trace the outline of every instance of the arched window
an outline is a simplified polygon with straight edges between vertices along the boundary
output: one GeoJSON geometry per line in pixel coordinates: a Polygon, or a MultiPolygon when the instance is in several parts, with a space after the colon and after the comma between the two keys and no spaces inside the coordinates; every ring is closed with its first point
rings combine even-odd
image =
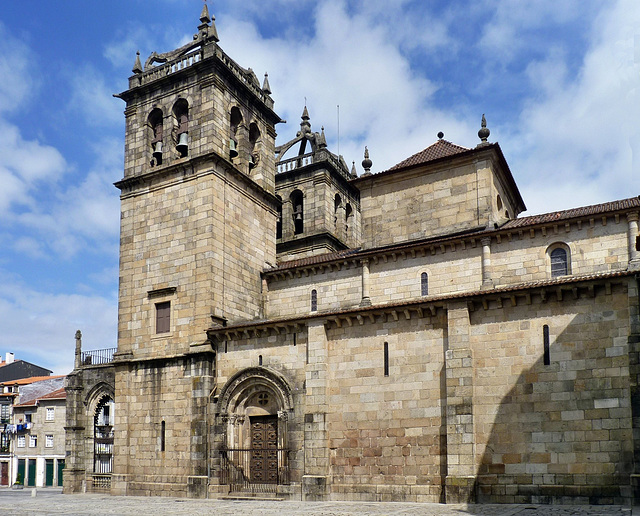
{"type": "Polygon", "coordinates": [[[229,155],[230,159],[232,159],[238,156],[238,147],[237,132],[239,127],[243,120],[242,115],[238,107],[235,106],[231,108],[230,117],[230,151],[229,155]]]}
{"type": "Polygon", "coordinates": [[[311,292],[311,311],[317,311],[317,290],[313,289],[311,292]]]}
{"type": "Polygon", "coordinates": [[[550,259],[550,269],[552,278],[568,275],[570,273],[569,266],[569,251],[562,246],[555,246],[550,249],[549,255],[550,259]]]}
{"type": "Polygon", "coordinates": [[[108,396],[104,396],[98,403],[94,417],[94,473],[99,473],[104,474],[112,472],[113,460],[114,424],[114,401],[108,396]]]}
{"type": "Polygon", "coordinates": [[[428,274],[424,271],[421,275],[421,295],[423,296],[427,296],[428,294],[428,274]]]}
{"type": "Polygon", "coordinates": [[[282,236],[282,198],[278,195],[275,197],[279,200],[279,204],[277,208],[276,232],[276,238],[281,240],[282,236]]]}
{"type": "Polygon", "coordinates": [[[300,190],[295,190],[291,193],[290,198],[293,209],[292,215],[294,224],[294,234],[302,234],[304,229],[303,195],[300,190]]]}
{"type": "Polygon", "coordinates": [[[342,206],[342,200],[340,195],[336,193],[334,201],[334,229],[337,230],[338,228],[338,216],[339,210],[342,206]]]}
{"type": "Polygon", "coordinates": [[[176,130],[176,150],[182,158],[188,156],[188,146],[189,112],[188,102],[184,99],[179,99],[174,106],[173,110],[174,118],[174,122],[176,130]]]}
{"type": "Polygon", "coordinates": [[[348,237],[349,235],[349,229],[352,225],[353,217],[353,212],[352,207],[350,203],[346,203],[345,208],[345,233],[348,237]]]}
{"type": "Polygon", "coordinates": [[[249,141],[250,145],[249,166],[249,171],[257,166],[259,159],[259,154],[256,150],[256,144],[260,137],[260,132],[256,123],[251,123],[249,129],[249,141]]]}
{"type": "Polygon", "coordinates": [[[150,137],[149,141],[151,154],[152,156],[151,165],[161,165],[163,160],[163,112],[157,108],[151,111],[148,118],[148,124],[150,137]]]}

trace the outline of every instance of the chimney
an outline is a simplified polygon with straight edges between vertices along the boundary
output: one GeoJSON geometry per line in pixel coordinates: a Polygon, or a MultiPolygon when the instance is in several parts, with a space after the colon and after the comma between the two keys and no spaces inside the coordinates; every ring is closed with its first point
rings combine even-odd
{"type": "Polygon", "coordinates": [[[6,364],[10,364],[14,362],[14,353],[10,352],[7,352],[6,355],[6,364]]]}

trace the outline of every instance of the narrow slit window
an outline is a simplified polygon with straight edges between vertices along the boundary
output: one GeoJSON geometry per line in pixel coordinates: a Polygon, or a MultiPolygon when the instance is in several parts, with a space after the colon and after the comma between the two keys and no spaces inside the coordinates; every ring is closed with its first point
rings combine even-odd
{"type": "Polygon", "coordinates": [[[156,333],[168,333],[170,330],[170,302],[162,302],[156,304],[156,333]]]}
{"type": "Polygon", "coordinates": [[[263,356],[261,355],[259,355],[259,365],[262,366],[263,364],[263,356]]]}
{"type": "Polygon", "coordinates": [[[164,452],[165,450],[165,442],[166,428],[166,424],[164,420],[161,423],[161,433],[160,446],[161,450],[159,451],[164,452]]]}
{"type": "Polygon", "coordinates": [[[311,292],[311,311],[317,311],[317,290],[313,289],[311,292]]]}
{"type": "Polygon", "coordinates": [[[389,353],[388,342],[384,342],[383,352],[384,356],[384,376],[387,377],[389,376],[389,353]]]}
{"type": "Polygon", "coordinates": [[[423,296],[427,296],[428,294],[428,274],[424,271],[421,275],[421,295],[423,296]]]}
{"type": "Polygon", "coordinates": [[[549,326],[544,324],[543,329],[543,361],[544,365],[550,365],[550,341],[549,326]]]}

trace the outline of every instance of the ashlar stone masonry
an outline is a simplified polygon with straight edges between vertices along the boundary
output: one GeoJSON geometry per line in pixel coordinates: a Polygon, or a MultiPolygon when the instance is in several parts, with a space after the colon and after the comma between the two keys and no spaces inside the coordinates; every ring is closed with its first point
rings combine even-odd
{"type": "Polygon", "coordinates": [[[65,491],[102,490],[115,494],[220,497],[230,493],[274,495],[306,500],[622,504],[638,499],[640,437],[638,391],[640,326],[638,300],[640,197],[540,215],[519,216],[526,208],[499,144],[490,142],[484,116],[476,147],[463,147],[442,138],[386,171],[375,171],[367,149],[361,174],[328,148],[324,131],[314,132],[306,106],[296,136],[276,146],[277,116],[267,75],[261,84],[253,70],[239,65],[220,48],[214,20],[205,4],[194,40],[177,50],[136,59],[128,90],[118,95],[126,104],[125,164],[123,179],[116,184],[121,193],[120,280],[117,351],[106,360],[86,360],[80,350],[69,383],[67,433],[70,470],[65,475],[65,491]],[[97,472],[96,464],[110,442],[111,469],[97,472]]]}

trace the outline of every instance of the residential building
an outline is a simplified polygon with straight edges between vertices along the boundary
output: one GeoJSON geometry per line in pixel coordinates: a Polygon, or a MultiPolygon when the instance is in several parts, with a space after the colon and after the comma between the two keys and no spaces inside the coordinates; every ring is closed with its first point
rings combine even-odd
{"type": "Polygon", "coordinates": [[[66,396],[64,388],[64,376],[53,379],[37,381],[23,387],[13,407],[13,448],[12,452],[13,474],[12,483],[16,481],[17,475],[21,477],[25,486],[38,487],[62,486],[63,472],[65,461],[65,440],[66,396]]]}

